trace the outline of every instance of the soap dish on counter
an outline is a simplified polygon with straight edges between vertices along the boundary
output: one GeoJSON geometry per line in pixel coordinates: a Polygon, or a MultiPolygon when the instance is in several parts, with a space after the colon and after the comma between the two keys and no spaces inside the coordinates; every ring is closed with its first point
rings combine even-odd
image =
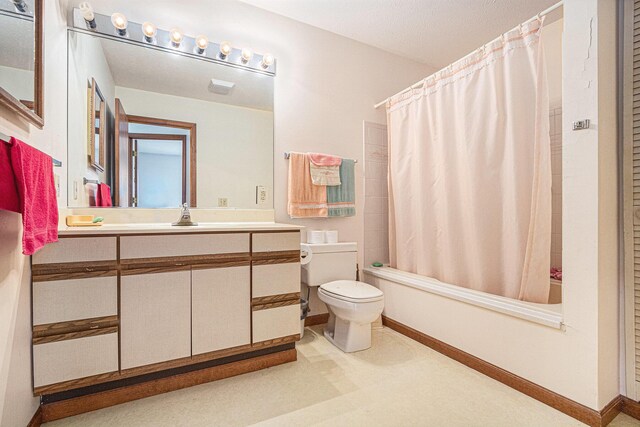
{"type": "Polygon", "coordinates": [[[70,227],[76,227],[97,226],[102,226],[103,217],[96,217],[93,215],[70,215],[66,217],[66,225],[70,227]]]}

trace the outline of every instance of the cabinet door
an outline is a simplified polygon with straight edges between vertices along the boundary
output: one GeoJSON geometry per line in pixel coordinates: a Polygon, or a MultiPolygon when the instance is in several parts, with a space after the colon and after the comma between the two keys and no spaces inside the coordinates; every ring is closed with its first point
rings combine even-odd
{"type": "Polygon", "coordinates": [[[251,306],[250,283],[250,266],[243,266],[223,268],[196,269],[192,271],[192,347],[193,355],[244,345],[251,344],[251,306]]]}
{"type": "Polygon", "coordinates": [[[134,275],[122,275],[121,280],[121,368],[126,369],[191,356],[191,271],[181,271],[134,275]]]}

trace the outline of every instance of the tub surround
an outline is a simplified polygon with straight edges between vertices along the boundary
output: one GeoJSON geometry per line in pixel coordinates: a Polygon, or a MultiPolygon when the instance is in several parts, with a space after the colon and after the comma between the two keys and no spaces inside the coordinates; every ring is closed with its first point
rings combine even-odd
{"type": "MultiPolygon", "coordinates": [[[[295,360],[295,343],[300,337],[299,307],[300,289],[300,227],[266,222],[206,223],[193,227],[173,227],[168,224],[117,223],[96,227],[61,227],[59,242],[49,245],[35,255],[32,260],[33,312],[33,359],[34,395],[41,395],[44,404],[82,398],[96,399],[96,393],[127,387],[144,387],[147,382],[183,374],[188,376],[182,387],[224,377],[205,370],[214,368],[232,370],[236,374],[295,360]],[[268,354],[287,354],[270,361],[263,360],[268,354]]],[[[130,400],[125,392],[115,403],[130,400]]]]}

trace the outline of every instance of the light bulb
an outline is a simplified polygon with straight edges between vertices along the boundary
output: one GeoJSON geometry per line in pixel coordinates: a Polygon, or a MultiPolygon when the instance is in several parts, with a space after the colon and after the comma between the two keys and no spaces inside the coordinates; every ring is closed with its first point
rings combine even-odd
{"type": "Polygon", "coordinates": [[[231,44],[227,41],[223,41],[220,45],[220,54],[223,59],[227,56],[232,52],[232,48],[231,44]]]}
{"type": "Polygon", "coordinates": [[[204,54],[205,51],[208,45],[209,41],[207,37],[203,35],[199,35],[195,40],[197,54],[204,54]]]}
{"type": "Polygon", "coordinates": [[[157,27],[152,23],[147,21],[142,24],[142,30],[146,41],[150,43],[152,43],[157,33],[157,27]]]}
{"type": "Polygon", "coordinates": [[[82,14],[85,21],[89,26],[92,30],[96,28],[95,16],[93,10],[91,6],[88,2],[83,2],[79,4],[79,8],[82,14]]]}
{"type": "Polygon", "coordinates": [[[184,37],[184,35],[182,31],[178,28],[174,28],[170,30],[170,37],[172,44],[175,48],[179,47],[184,37]]]}
{"type": "Polygon", "coordinates": [[[126,18],[123,14],[119,13],[114,13],[111,17],[111,21],[113,25],[116,29],[118,34],[122,36],[126,35],[128,22],[126,18]]]}
{"type": "Polygon", "coordinates": [[[269,53],[265,53],[262,58],[261,64],[263,68],[267,68],[270,66],[274,63],[275,59],[273,55],[269,53]]]}
{"type": "Polygon", "coordinates": [[[242,62],[246,63],[252,58],[253,54],[254,53],[250,50],[252,49],[244,48],[243,47],[241,55],[242,59],[242,62]]]}

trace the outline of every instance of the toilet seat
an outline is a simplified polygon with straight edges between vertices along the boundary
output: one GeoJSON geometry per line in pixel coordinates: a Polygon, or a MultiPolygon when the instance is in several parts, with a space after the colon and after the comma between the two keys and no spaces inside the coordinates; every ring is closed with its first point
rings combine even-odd
{"type": "Polygon", "coordinates": [[[382,300],[384,296],[382,291],[366,283],[352,280],[339,280],[326,283],[321,285],[319,291],[327,295],[336,299],[348,302],[359,303],[376,302],[382,300]]]}

